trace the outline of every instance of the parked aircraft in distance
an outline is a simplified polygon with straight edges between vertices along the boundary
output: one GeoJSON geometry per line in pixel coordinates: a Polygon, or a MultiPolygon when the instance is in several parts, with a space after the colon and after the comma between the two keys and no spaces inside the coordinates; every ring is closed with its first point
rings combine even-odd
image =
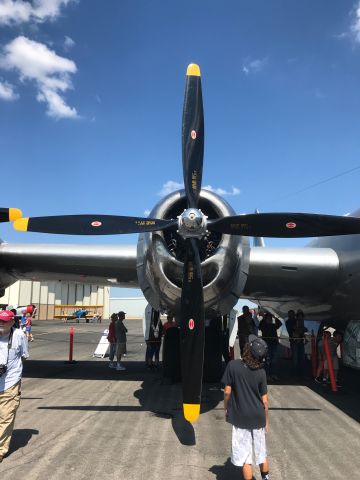
{"type": "Polygon", "coordinates": [[[159,201],[147,218],[92,214],[26,218],[15,219],[14,225],[17,230],[75,235],[99,235],[139,233],[138,246],[46,245],[12,244],[1,243],[0,248],[0,287],[4,288],[19,279],[59,280],[127,287],[140,287],[149,303],[156,311],[172,311],[180,320],[180,346],[182,373],[184,417],[192,422],[199,416],[204,352],[204,319],[227,314],[242,296],[284,317],[289,309],[303,309],[307,318],[345,329],[349,321],[360,320],[360,220],[356,211],[352,217],[298,213],[260,213],[237,215],[230,205],[216,193],[201,189],[204,145],[204,128],[200,68],[192,63],[187,70],[182,133],[184,190],[174,192],[159,201]],[[251,247],[249,237],[323,237],[304,248],[268,248],[258,241],[256,247],[251,247]]]}

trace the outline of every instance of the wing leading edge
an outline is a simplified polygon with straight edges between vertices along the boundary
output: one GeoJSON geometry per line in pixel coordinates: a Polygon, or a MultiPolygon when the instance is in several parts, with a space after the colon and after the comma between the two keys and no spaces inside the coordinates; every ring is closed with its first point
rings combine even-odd
{"type": "Polygon", "coordinates": [[[17,279],[38,280],[57,280],[115,286],[130,288],[139,288],[136,271],[136,246],[98,245],[52,244],[11,244],[1,243],[0,248],[0,284],[7,286],[17,279]],[[9,278],[14,279],[9,283],[9,278]]]}

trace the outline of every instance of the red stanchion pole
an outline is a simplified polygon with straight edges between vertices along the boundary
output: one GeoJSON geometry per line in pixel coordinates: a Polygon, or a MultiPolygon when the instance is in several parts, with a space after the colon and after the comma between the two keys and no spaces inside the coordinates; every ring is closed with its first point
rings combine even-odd
{"type": "Polygon", "coordinates": [[[312,361],[312,373],[314,378],[316,377],[317,369],[317,360],[316,341],[315,336],[313,331],[312,330],[311,339],[311,343],[312,361]]]}
{"type": "Polygon", "coordinates": [[[74,333],[74,329],[72,325],[70,328],[70,339],[69,356],[69,362],[73,362],[73,345],[74,333]]]}
{"type": "Polygon", "coordinates": [[[327,361],[330,380],[331,388],[333,392],[337,392],[337,387],[335,378],[333,365],[330,350],[328,339],[328,338],[325,334],[323,337],[323,342],[324,350],[327,361]]]}

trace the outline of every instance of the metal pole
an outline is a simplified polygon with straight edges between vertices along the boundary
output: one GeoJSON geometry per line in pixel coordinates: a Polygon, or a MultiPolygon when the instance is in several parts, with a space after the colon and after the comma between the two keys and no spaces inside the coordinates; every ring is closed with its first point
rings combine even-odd
{"type": "Polygon", "coordinates": [[[73,348],[74,332],[74,328],[72,325],[70,328],[70,340],[69,357],[69,362],[72,363],[73,361],[73,348]]]}

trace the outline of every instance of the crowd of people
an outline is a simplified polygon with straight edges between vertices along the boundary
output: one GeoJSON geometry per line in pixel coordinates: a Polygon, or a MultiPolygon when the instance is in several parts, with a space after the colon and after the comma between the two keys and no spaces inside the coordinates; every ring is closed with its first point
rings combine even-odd
{"type": "MultiPolygon", "coordinates": [[[[282,321],[269,312],[263,311],[255,312],[245,305],[242,310],[242,314],[238,318],[238,334],[240,353],[241,357],[248,341],[249,335],[260,335],[265,341],[268,347],[267,354],[264,365],[268,380],[274,381],[279,380],[279,331],[283,325],[282,321]]],[[[306,364],[305,345],[309,342],[308,330],[305,326],[305,318],[302,310],[295,311],[289,309],[287,317],[284,323],[288,336],[292,362],[292,372],[294,378],[299,379],[304,377],[306,370],[306,364]]],[[[336,330],[332,336],[330,331],[325,329],[318,332],[317,339],[317,375],[315,381],[319,383],[329,383],[329,375],[322,340],[324,333],[329,339],[329,347],[336,381],[338,381],[339,362],[338,347],[342,342],[343,337],[341,332],[336,330]]]]}
{"type": "MultiPolygon", "coordinates": [[[[242,467],[244,480],[252,478],[252,456],[255,455],[255,462],[259,465],[262,479],[266,480],[270,479],[266,445],[266,434],[269,430],[267,381],[279,379],[279,331],[284,324],[270,312],[253,312],[248,306],[244,306],[241,314],[237,319],[237,329],[241,358],[234,361],[224,357],[227,365],[222,380],[224,387],[224,403],[225,419],[232,424],[232,445],[231,460],[233,464],[242,467]]],[[[31,332],[32,318],[31,313],[26,313],[20,318],[16,318],[16,311],[2,310],[0,314],[0,463],[8,451],[16,414],[20,401],[22,366],[23,360],[28,357],[28,343],[34,340],[31,332]]],[[[338,384],[339,357],[343,336],[337,329],[331,334],[328,328],[319,331],[317,338],[317,369],[315,382],[325,384],[329,382],[330,370],[334,373],[335,380],[338,384]],[[328,365],[329,356],[326,352],[330,354],[332,369],[328,365]]],[[[304,314],[301,310],[290,310],[284,323],[288,334],[294,375],[301,378],[304,374],[306,362],[305,357],[305,344],[308,340],[304,314]]],[[[111,315],[107,339],[110,345],[109,367],[120,371],[127,370],[121,360],[127,355],[127,329],[124,323],[126,316],[124,310],[111,315]]],[[[164,325],[158,312],[153,312],[146,341],[145,365],[150,369],[159,367],[160,353],[163,338],[168,329],[179,327],[173,315],[169,313],[164,325]]],[[[207,328],[214,328],[213,320],[206,323],[207,328]]],[[[221,317],[214,323],[221,328],[221,317]]],[[[228,346],[228,336],[221,336],[227,339],[228,346]]]]}
{"type": "MultiPolygon", "coordinates": [[[[152,316],[149,328],[148,337],[146,341],[145,366],[150,369],[159,367],[160,363],[160,353],[163,337],[168,329],[171,328],[178,327],[175,318],[172,314],[167,314],[167,321],[163,324],[159,314],[152,316]]],[[[122,311],[118,313],[113,313],[110,318],[109,331],[107,338],[110,345],[109,360],[109,367],[117,370],[118,371],[126,370],[126,367],[121,362],[121,358],[126,355],[126,337],[127,329],[123,322],[125,319],[126,313],[122,311]],[[116,362],[113,361],[116,357],[116,362]]]]}
{"type": "Polygon", "coordinates": [[[110,320],[109,331],[107,339],[108,339],[110,345],[109,362],[109,367],[117,370],[118,371],[126,370],[126,368],[121,362],[122,357],[126,355],[127,351],[126,346],[127,339],[126,337],[127,329],[123,322],[125,321],[126,314],[123,310],[118,313],[112,313],[110,320]],[[116,363],[113,361],[116,356],[116,363]]]}
{"type": "MultiPolygon", "coordinates": [[[[242,314],[237,317],[237,332],[239,343],[240,355],[242,359],[250,335],[261,336],[267,346],[267,353],[264,362],[264,367],[268,381],[278,381],[281,376],[280,362],[279,362],[281,350],[279,333],[284,324],[287,332],[292,362],[292,375],[294,379],[300,379],[304,377],[306,372],[306,361],[305,346],[309,341],[309,333],[305,325],[305,317],[302,310],[289,310],[284,323],[278,318],[268,311],[261,310],[253,311],[245,304],[242,308],[242,314]]],[[[169,313],[164,324],[158,312],[154,312],[151,319],[146,340],[145,366],[149,369],[158,369],[160,364],[160,352],[163,339],[168,328],[180,327],[173,314],[169,313]]],[[[119,371],[127,369],[121,361],[126,354],[126,337],[127,329],[124,324],[125,312],[121,311],[111,315],[108,338],[110,344],[109,367],[119,371]]],[[[317,373],[315,381],[319,383],[329,383],[329,377],[327,363],[322,344],[322,337],[324,332],[319,332],[317,343],[317,373]]],[[[333,335],[326,329],[324,334],[329,336],[329,344],[336,381],[338,381],[339,362],[337,346],[342,343],[342,334],[336,330],[333,335]]],[[[223,357],[226,364],[230,361],[228,343],[229,333],[227,325],[222,336],[226,344],[223,349],[223,357]]],[[[205,327],[211,327],[214,321],[205,321],[205,327]]],[[[30,342],[32,337],[28,337],[30,342]]]]}

